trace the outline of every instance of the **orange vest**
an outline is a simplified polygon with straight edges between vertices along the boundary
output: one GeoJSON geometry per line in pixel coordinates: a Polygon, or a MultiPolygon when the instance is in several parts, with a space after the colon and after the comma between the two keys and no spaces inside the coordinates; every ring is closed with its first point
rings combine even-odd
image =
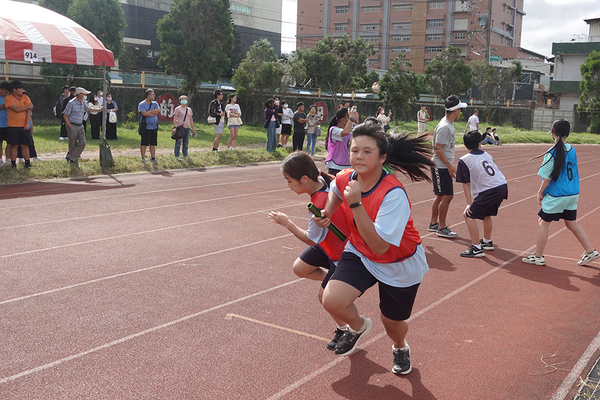
{"type": "MultiPolygon", "coordinates": [[[[335,261],[339,260],[346,244],[347,240],[343,241],[336,237],[329,229],[328,232],[324,240],[318,244],[331,260],[335,261]]],[[[346,211],[340,207],[333,215],[330,219],[348,238],[350,230],[348,227],[347,222],[346,211]]],[[[321,210],[325,208],[328,196],[328,191],[320,190],[311,195],[311,201],[315,206],[321,210]]]]}
{"type": "MultiPolygon", "coordinates": [[[[409,217],[399,246],[390,245],[389,249],[382,255],[378,255],[373,252],[363,240],[354,222],[353,214],[344,196],[344,190],[351,179],[356,179],[356,172],[351,169],[346,169],[337,174],[336,179],[336,184],[341,194],[344,201],[341,207],[345,209],[350,229],[350,242],[358,251],[370,260],[377,263],[389,263],[400,262],[412,256],[416,251],[417,247],[422,241],[418,231],[414,228],[412,218],[409,217]]],[[[405,190],[401,182],[391,175],[384,171],[384,174],[378,183],[367,193],[362,193],[361,199],[363,206],[372,221],[374,222],[382,202],[386,194],[395,189],[405,190]]]]}

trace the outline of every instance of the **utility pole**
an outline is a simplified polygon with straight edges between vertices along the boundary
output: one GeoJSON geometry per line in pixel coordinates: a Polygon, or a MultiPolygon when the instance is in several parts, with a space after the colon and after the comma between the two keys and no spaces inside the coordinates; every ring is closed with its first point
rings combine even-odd
{"type": "Polygon", "coordinates": [[[485,63],[486,67],[489,66],[490,60],[491,31],[492,29],[492,0],[488,0],[488,12],[486,24],[486,56],[485,63]]]}

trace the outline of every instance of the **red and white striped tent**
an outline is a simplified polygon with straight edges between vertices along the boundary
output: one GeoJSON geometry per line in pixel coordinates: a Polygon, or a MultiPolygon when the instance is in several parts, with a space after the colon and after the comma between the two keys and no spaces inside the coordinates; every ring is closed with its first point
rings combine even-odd
{"type": "Polygon", "coordinates": [[[55,12],[37,5],[8,0],[0,0],[0,60],[41,62],[101,66],[114,67],[114,54],[105,48],[103,44],[95,35],[68,18],[55,12]]]}

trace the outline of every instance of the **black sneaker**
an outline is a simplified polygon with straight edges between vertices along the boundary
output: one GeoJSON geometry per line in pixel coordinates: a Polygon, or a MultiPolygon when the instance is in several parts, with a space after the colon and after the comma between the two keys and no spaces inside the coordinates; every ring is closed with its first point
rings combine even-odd
{"type": "Polygon", "coordinates": [[[485,255],[483,249],[479,249],[473,245],[468,249],[469,250],[460,253],[460,256],[465,257],[471,258],[478,257],[484,257],[485,255]]]}
{"type": "Polygon", "coordinates": [[[494,250],[493,242],[491,241],[487,242],[487,243],[482,240],[484,239],[481,239],[480,242],[480,244],[483,250],[492,251],[494,250]]]}
{"type": "Polygon", "coordinates": [[[372,321],[368,318],[361,316],[364,320],[364,324],[363,328],[361,332],[353,332],[349,329],[343,333],[338,342],[336,346],[334,351],[336,355],[341,356],[347,356],[353,353],[356,349],[358,341],[361,337],[367,334],[371,331],[372,327],[372,321]]]}
{"type": "Polygon", "coordinates": [[[435,222],[437,223],[432,224],[430,223],[427,230],[430,232],[437,232],[439,229],[439,223],[435,222]]]}
{"type": "Polygon", "coordinates": [[[327,348],[330,350],[334,351],[337,343],[342,336],[346,331],[339,328],[336,328],[333,339],[327,343],[327,348]]]}
{"type": "Polygon", "coordinates": [[[405,346],[406,348],[405,350],[401,349],[395,349],[392,345],[393,351],[393,363],[392,372],[395,374],[404,375],[410,373],[412,369],[410,358],[410,348],[407,343],[405,346]]]}

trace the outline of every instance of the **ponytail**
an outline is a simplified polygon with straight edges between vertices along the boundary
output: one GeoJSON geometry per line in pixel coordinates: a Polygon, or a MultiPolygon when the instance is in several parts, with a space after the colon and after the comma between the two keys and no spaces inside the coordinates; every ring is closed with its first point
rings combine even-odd
{"type": "MultiPolygon", "coordinates": [[[[565,142],[561,139],[568,137],[570,130],[570,122],[563,118],[553,122],[552,131],[558,138],[554,146],[546,152],[534,158],[534,159],[542,157],[547,153],[550,153],[554,160],[553,168],[550,174],[550,180],[556,181],[559,177],[564,163],[566,159],[566,153],[564,148],[565,142]]],[[[551,160],[547,160],[542,166],[551,160]]]]}
{"type": "Polygon", "coordinates": [[[299,181],[304,176],[306,176],[313,181],[318,182],[320,176],[324,179],[328,186],[333,178],[326,173],[320,172],[312,158],[306,153],[302,151],[295,151],[286,157],[282,163],[281,170],[290,176],[291,178],[299,181]]]}

